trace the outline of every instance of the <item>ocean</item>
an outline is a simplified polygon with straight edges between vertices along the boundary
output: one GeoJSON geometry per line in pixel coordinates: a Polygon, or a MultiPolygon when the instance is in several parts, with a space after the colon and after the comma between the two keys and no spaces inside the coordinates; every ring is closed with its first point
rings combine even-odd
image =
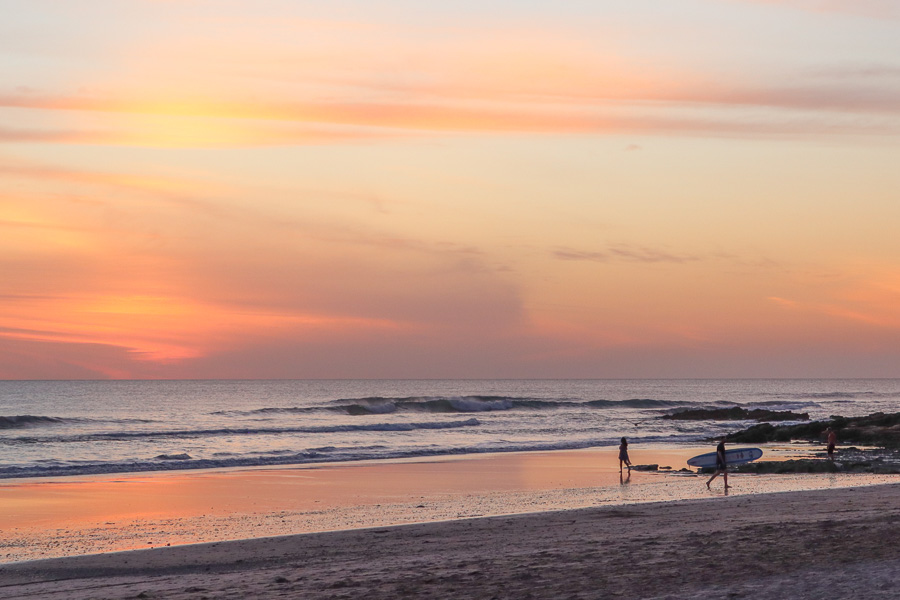
{"type": "Polygon", "coordinates": [[[0,381],[0,479],[354,461],[495,452],[560,450],[617,445],[624,435],[631,445],[696,443],[749,426],[752,422],[688,421],[663,420],[662,415],[684,408],[737,406],[809,413],[811,419],[825,419],[832,415],[854,416],[900,410],[900,380],[755,380],[408,380],[24,381],[0,381]]]}

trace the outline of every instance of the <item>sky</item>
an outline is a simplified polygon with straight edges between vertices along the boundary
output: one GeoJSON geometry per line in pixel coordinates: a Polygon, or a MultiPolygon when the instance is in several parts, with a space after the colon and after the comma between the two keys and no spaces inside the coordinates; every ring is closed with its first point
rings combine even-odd
{"type": "Polygon", "coordinates": [[[213,378],[501,378],[897,377],[900,371],[900,6],[895,0],[504,0],[476,2],[225,0],[0,0],[0,379],[213,378]]]}

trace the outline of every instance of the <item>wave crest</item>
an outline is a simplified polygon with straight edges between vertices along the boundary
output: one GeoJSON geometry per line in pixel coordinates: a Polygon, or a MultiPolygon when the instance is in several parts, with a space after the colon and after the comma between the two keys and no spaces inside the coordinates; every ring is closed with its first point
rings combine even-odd
{"type": "Polygon", "coordinates": [[[309,407],[269,407],[246,411],[221,411],[211,414],[237,416],[262,416],[282,414],[301,414],[319,412],[336,412],[357,416],[387,414],[402,412],[441,413],[468,413],[521,410],[537,411],[573,408],[607,409],[624,408],[667,408],[692,405],[696,402],[640,398],[621,400],[596,400],[584,401],[565,398],[554,399],[504,396],[471,395],[465,396],[385,397],[380,396],[338,400],[329,405],[309,407]]]}
{"type": "MultiPolygon", "coordinates": [[[[147,438],[171,439],[176,438],[193,438],[236,435],[316,434],[365,431],[382,432],[449,429],[481,426],[480,422],[474,418],[461,421],[414,422],[358,424],[273,428],[233,428],[170,430],[126,431],[91,433],[51,438],[55,442],[80,442],[96,440],[125,440],[147,438]]],[[[23,444],[47,441],[39,438],[18,437],[20,438],[0,438],[1,444],[23,444]]]]}
{"type": "Polygon", "coordinates": [[[64,424],[62,423],[78,421],[74,419],[67,419],[58,417],[27,415],[19,415],[17,416],[0,416],[0,429],[12,429],[38,427],[43,426],[64,424]]]}

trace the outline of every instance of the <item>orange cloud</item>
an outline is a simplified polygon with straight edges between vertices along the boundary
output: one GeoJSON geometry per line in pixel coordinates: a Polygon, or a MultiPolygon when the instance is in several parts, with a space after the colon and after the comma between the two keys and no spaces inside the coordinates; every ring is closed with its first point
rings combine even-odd
{"type": "Polygon", "coordinates": [[[337,101],[327,103],[298,101],[294,104],[256,104],[239,102],[194,102],[189,109],[181,106],[177,115],[167,114],[167,104],[88,101],[81,99],[58,99],[51,103],[33,102],[29,107],[50,110],[83,110],[134,115],[104,132],[23,130],[0,132],[0,137],[9,141],[128,145],[154,147],[234,147],[323,144],[354,142],[438,132],[453,133],[481,133],[711,135],[746,137],[840,135],[896,135],[900,127],[889,115],[899,106],[895,92],[861,94],[835,88],[816,89],[723,91],[712,88],[705,96],[701,89],[692,94],[641,97],[613,102],[600,98],[590,103],[573,104],[562,98],[550,103],[445,101],[438,103],[372,103],[337,101]],[[730,108],[757,107],[763,111],[754,116],[729,112],[730,108]],[[857,119],[855,111],[885,113],[881,118],[857,119]],[[697,104],[708,104],[703,114],[683,108],[697,104]],[[804,112],[781,115],[766,109],[785,109],[804,112]],[[845,111],[845,116],[815,111],[845,111]]]}
{"type": "Polygon", "coordinates": [[[0,322],[0,337],[19,340],[71,344],[87,344],[123,348],[134,360],[166,364],[207,355],[230,347],[249,332],[268,333],[289,330],[293,336],[318,331],[329,331],[333,335],[345,330],[397,330],[401,324],[383,319],[352,318],[295,312],[280,314],[263,311],[251,312],[233,307],[213,305],[186,298],[168,297],[96,295],[40,298],[28,297],[7,297],[2,299],[4,314],[0,322]]]}
{"type": "MultiPolygon", "coordinates": [[[[128,14],[126,20],[143,15],[153,24],[127,44],[116,46],[114,56],[95,59],[104,69],[88,68],[74,84],[10,85],[0,92],[0,107],[23,110],[37,125],[0,128],[0,141],[28,143],[114,144],[156,147],[233,147],[337,143],[433,133],[668,134],[748,136],[862,134],[896,135],[900,97],[893,81],[871,77],[866,83],[805,78],[793,61],[778,69],[762,63],[738,66],[732,76],[686,52],[660,51],[657,41],[635,50],[632,37],[602,18],[588,34],[583,23],[528,22],[526,17],[476,24],[455,21],[451,26],[421,22],[413,26],[391,23],[393,15],[369,15],[367,22],[326,18],[298,18],[287,9],[283,18],[226,7],[210,15],[207,6],[176,7],[128,14]],[[41,113],[53,111],[55,127],[42,122],[41,113]]],[[[880,0],[754,0],[761,3],[830,11],[897,12],[880,0]]]]}
{"type": "Polygon", "coordinates": [[[645,134],[747,135],[896,134],[900,98],[892,81],[870,77],[867,82],[825,81],[791,72],[761,74],[743,71],[733,81],[668,57],[665,63],[628,56],[614,31],[604,31],[591,38],[576,31],[522,25],[449,31],[437,28],[414,31],[382,25],[295,20],[273,23],[265,17],[236,19],[223,15],[212,27],[207,19],[183,30],[192,32],[136,42],[117,57],[115,77],[86,83],[78,93],[15,88],[0,94],[0,107],[66,115],[66,125],[52,129],[19,127],[0,130],[0,140],[27,142],[96,143],[167,147],[200,147],[335,143],[439,132],[645,134]],[[861,123],[857,113],[874,114],[861,123]]]}
{"type": "Polygon", "coordinates": [[[825,297],[815,301],[804,299],[799,300],[771,297],[771,301],[787,309],[801,313],[822,315],[850,322],[854,322],[881,329],[892,330],[900,330],[900,317],[897,313],[896,307],[900,300],[900,277],[890,272],[870,272],[857,274],[827,290],[818,291],[825,297]]]}
{"type": "Polygon", "coordinates": [[[118,188],[151,193],[157,196],[176,196],[189,194],[198,191],[199,185],[186,179],[127,173],[104,172],[99,170],[83,170],[59,167],[18,159],[0,157],[0,176],[26,178],[44,181],[52,181],[118,188]]]}
{"type": "MultiPolygon", "coordinates": [[[[29,347],[41,347],[67,365],[58,372],[70,373],[89,368],[90,360],[70,361],[79,344],[118,365],[113,370],[97,368],[103,376],[138,376],[224,353],[237,353],[241,347],[287,340],[326,340],[409,336],[442,337],[452,331],[501,329],[517,322],[521,309],[514,289],[484,265],[484,254],[476,247],[414,237],[357,223],[355,219],[281,215],[276,203],[215,202],[203,199],[213,191],[260,198],[272,193],[265,186],[249,189],[205,185],[204,179],[73,169],[8,158],[0,161],[0,174],[18,192],[0,195],[0,279],[6,282],[0,301],[0,337],[23,353],[29,347]]],[[[369,213],[380,208],[369,194],[325,194],[325,203],[351,202],[369,213]]],[[[281,194],[294,200],[297,194],[290,190],[281,194]]]]}

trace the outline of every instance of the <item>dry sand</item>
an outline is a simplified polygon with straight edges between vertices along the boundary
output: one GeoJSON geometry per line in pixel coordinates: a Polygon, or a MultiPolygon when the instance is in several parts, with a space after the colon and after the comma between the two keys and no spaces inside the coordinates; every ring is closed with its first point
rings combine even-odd
{"type": "Polygon", "coordinates": [[[0,598],[110,599],[115,598],[358,598],[379,599],[416,598],[698,598],[897,599],[900,586],[900,484],[869,487],[722,497],[697,500],[614,506],[185,546],[11,564],[0,568],[0,598]]]}

